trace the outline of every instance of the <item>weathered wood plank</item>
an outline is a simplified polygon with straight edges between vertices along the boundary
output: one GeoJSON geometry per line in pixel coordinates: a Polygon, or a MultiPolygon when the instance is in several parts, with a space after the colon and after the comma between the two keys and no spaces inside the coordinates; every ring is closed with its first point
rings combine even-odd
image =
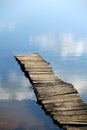
{"type": "Polygon", "coordinates": [[[51,116],[57,115],[61,116],[66,115],[70,115],[68,116],[73,115],[78,115],[87,114],[87,109],[82,109],[84,108],[80,109],[81,108],[74,110],[75,109],[69,110],[62,110],[58,111],[60,110],[56,111],[57,110],[51,111],[51,116]]]}
{"type": "Polygon", "coordinates": [[[48,65],[49,63],[42,61],[36,62],[38,61],[32,61],[31,64],[29,60],[23,60],[22,59],[21,64],[25,64],[29,66],[34,66],[35,67],[40,66],[44,66],[44,67],[48,65]]]}
{"type": "Polygon", "coordinates": [[[52,117],[57,123],[62,125],[64,129],[69,130],[87,130],[86,128],[80,128],[75,126],[76,125],[87,125],[87,104],[83,102],[79,95],[77,91],[72,84],[64,82],[55,75],[52,69],[49,65],[49,63],[42,58],[39,54],[35,53],[36,54],[20,55],[15,56],[16,59],[20,64],[23,68],[23,71],[27,72],[27,73],[35,91],[38,101],[42,104],[46,112],[50,114],[52,117]],[[74,126],[72,126],[73,124],[74,126]]]}
{"type": "Polygon", "coordinates": [[[46,66],[42,65],[34,66],[36,65],[29,65],[28,64],[24,65],[25,68],[34,69],[50,69],[51,71],[51,67],[46,66]]]}
{"type": "Polygon", "coordinates": [[[40,60],[41,61],[48,63],[48,62],[43,59],[39,54],[32,54],[34,55],[30,54],[29,55],[27,54],[23,55],[17,55],[15,56],[16,60],[20,61],[18,60],[22,61],[26,60],[27,61],[28,60],[32,62],[37,62],[37,64],[40,60]]]}
{"type": "Polygon", "coordinates": [[[74,100],[73,102],[67,101],[63,102],[65,101],[61,102],[60,101],[58,102],[53,103],[55,102],[53,102],[48,104],[44,104],[44,106],[47,110],[52,111],[59,111],[63,110],[64,111],[65,109],[66,113],[69,109],[69,111],[72,110],[82,110],[80,109],[84,110],[82,109],[87,109],[87,106],[85,106],[85,103],[80,100],[74,100]]]}
{"type": "MultiPolygon", "coordinates": [[[[38,72],[39,71],[36,72],[32,71],[34,72],[30,71],[29,74],[30,75],[37,75],[35,76],[39,75],[43,75],[47,74],[51,75],[52,73],[52,71],[48,71],[38,72]]],[[[29,71],[29,69],[26,70],[29,71]]]]}
{"type": "Polygon", "coordinates": [[[67,84],[63,84],[61,85],[57,85],[52,87],[52,88],[49,86],[42,87],[38,87],[36,88],[37,92],[38,94],[39,92],[39,96],[41,97],[45,96],[44,97],[57,95],[61,95],[73,93],[77,93],[77,89],[76,91],[70,84],[70,86],[68,85],[67,87],[67,84]]]}
{"type": "Polygon", "coordinates": [[[82,125],[86,125],[87,123],[87,115],[86,114],[84,115],[76,115],[72,116],[74,115],[66,116],[68,115],[64,116],[56,116],[58,115],[53,116],[54,120],[58,122],[61,122],[62,125],[71,125],[69,124],[76,125],[80,125],[78,124],[82,125]]]}
{"type": "Polygon", "coordinates": [[[67,130],[87,130],[87,128],[83,128],[72,126],[66,126],[65,124],[64,129],[67,130]]]}
{"type": "Polygon", "coordinates": [[[25,67],[26,71],[33,72],[34,73],[35,72],[51,72],[52,74],[52,69],[48,68],[43,68],[44,69],[41,68],[35,68],[31,67],[33,68],[25,67]],[[42,71],[40,70],[42,69],[42,71]]]}
{"type": "Polygon", "coordinates": [[[61,101],[62,104],[62,101],[72,101],[73,102],[75,100],[80,100],[78,99],[82,100],[81,99],[78,95],[77,97],[77,94],[67,94],[65,95],[61,95],[63,96],[59,95],[51,97],[47,97],[41,98],[40,96],[39,100],[42,100],[43,105],[44,104],[48,104],[54,102],[54,103],[57,102],[61,101]]]}
{"type": "Polygon", "coordinates": [[[54,81],[59,79],[55,76],[53,75],[30,75],[31,79],[33,80],[37,80],[38,81],[39,80],[41,81],[46,80],[44,81],[54,80],[54,81]]]}

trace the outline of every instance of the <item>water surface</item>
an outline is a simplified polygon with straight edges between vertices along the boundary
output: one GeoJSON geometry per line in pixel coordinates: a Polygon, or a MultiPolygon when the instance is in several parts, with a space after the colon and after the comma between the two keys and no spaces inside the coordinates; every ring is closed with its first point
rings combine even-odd
{"type": "Polygon", "coordinates": [[[16,130],[17,129],[23,129],[27,128],[30,130],[34,130],[38,129],[45,130],[60,130],[60,128],[55,125],[49,116],[46,115],[42,109],[37,103],[36,98],[32,89],[32,87],[28,80],[25,77],[19,66],[15,60],[13,55],[20,54],[35,53],[39,53],[49,62],[57,76],[65,81],[72,83],[79,92],[83,100],[87,103],[87,98],[86,94],[87,90],[87,35],[87,2],[84,0],[60,0],[62,1],[54,0],[41,0],[43,1],[35,0],[30,1],[28,0],[14,0],[16,1],[8,0],[0,1],[0,128],[5,130],[10,129],[16,130]]]}

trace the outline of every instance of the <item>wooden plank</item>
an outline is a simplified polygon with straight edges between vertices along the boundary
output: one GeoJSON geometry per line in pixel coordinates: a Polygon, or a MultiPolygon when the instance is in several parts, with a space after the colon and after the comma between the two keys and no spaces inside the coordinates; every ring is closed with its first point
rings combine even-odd
{"type": "Polygon", "coordinates": [[[53,87],[57,85],[61,85],[60,86],[65,83],[65,82],[59,79],[58,78],[57,82],[49,83],[51,82],[46,83],[42,84],[44,83],[34,83],[33,86],[38,87],[47,87],[48,86],[53,87]]]}
{"type": "Polygon", "coordinates": [[[50,63],[44,62],[44,61],[39,61],[38,63],[37,61],[31,61],[31,63],[30,63],[30,60],[23,60],[21,61],[21,64],[25,64],[29,66],[34,66],[35,67],[36,66],[37,67],[37,66],[47,66],[50,63]],[[38,65],[36,66],[36,65],[38,65]]]}
{"type": "Polygon", "coordinates": [[[28,61],[37,62],[42,61],[48,63],[48,62],[43,59],[39,54],[32,54],[34,55],[30,54],[26,54],[24,55],[17,55],[15,56],[16,60],[20,61],[18,60],[22,61],[26,60],[26,61],[30,60],[28,61]]]}
{"type": "Polygon", "coordinates": [[[51,88],[50,86],[42,87],[37,87],[37,89],[36,89],[39,94],[40,97],[43,97],[44,95],[44,97],[57,95],[61,95],[73,93],[77,93],[77,89],[76,91],[73,87],[66,84],[61,84],[63,85],[56,85],[51,88]]]}
{"type": "Polygon", "coordinates": [[[49,65],[49,63],[42,58],[39,54],[35,53],[36,54],[20,55],[15,56],[16,59],[20,64],[23,68],[23,71],[29,75],[29,78],[33,86],[36,96],[38,100],[43,106],[46,112],[59,124],[61,124],[64,129],[69,130],[86,130],[86,128],[80,128],[75,126],[76,125],[87,125],[87,104],[83,102],[79,95],[77,91],[72,84],[64,82],[55,75],[52,69],[49,65]],[[74,126],[72,126],[73,124],[74,126]]]}
{"type": "Polygon", "coordinates": [[[72,126],[66,126],[65,124],[64,129],[69,130],[87,130],[87,128],[84,128],[72,126]]]}
{"type": "Polygon", "coordinates": [[[27,67],[25,67],[26,71],[30,72],[34,72],[32,73],[36,72],[52,72],[52,69],[48,68],[42,68],[44,69],[40,68],[36,68],[32,67],[33,68],[27,67]],[[43,71],[41,71],[41,70],[42,70],[43,71]]]}
{"type": "Polygon", "coordinates": [[[41,98],[40,96],[39,100],[42,100],[42,103],[45,104],[53,103],[54,101],[54,103],[57,102],[62,101],[60,102],[65,101],[69,101],[74,102],[72,101],[82,99],[78,96],[76,95],[78,94],[68,94],[64,95],[61,95],[63,96],[59,95],[51,97],[47,97],[41,98]]]}
{"type": "Polygon", "coordinates": [[[84,115],[76,115],[72,116],[74,115],[70,116],[72,115],[68,116],[58,116],[56,115],[53,117],[55,121],[60,122],[61,122],[62,125],[71,125],[69,124],[76,125],[87,125],[87,115],[86,114],[84,115]]]}
{"type": "MultiPolygon", "coordinates": [[[[35,76],[39,75],[43,75],[47,74],[51,75],[52,74],[51,71],[45,71],[41,72],[35,71],[37,72],[32,71],[34,72],[30,71],[29,74],[30,75],[37,75],[35,76]]],[[[29,70],[30,69],[26,70],[29,71],[29,70]]]]}
{"type": "Polygon", "coordinates": [[[53,101],[53,103],[45,104],[44,105],[45,108],[50,111],[57,111],[55,112],[60,111],[62,110],[63,112],[65,109],[67,115],[67,111],[74,110],[80,110],[87,109],[87,107],[84,102],[83,102],[80,100],[74,100],[73,102],[69,101],[65,101],[59,102],[61,101],[57,102],[54,103],[53,101]]]}
{"type": "Polygon", "coordinates": [[[78,115],[87,114],[87,109],[82,109],[84,108],[80,109],[81,108],[77,109],[67,110],[62,110],[58,111],[60,110],[55,111],[57,110],[51,111],[51,116],[57,115],[62,116],[67,115],[71,116],[69,115],[78,115]]]}
{"type": "Polygon", "coordinates": [[[41,72],[41,68],[43,71],[44,69],[48,69],[49,70],[50,69],[51,71],[51,67],[45,66],[30,66],[26,64],[25,63],[24,67],[30,69],[32,69],[33,72],[33,69],[39,69],[41,72]]]}
{"type": "Polygon", "coordinates": [[[52,74],[48,75],[49,74],[46,74],[42,75],[30,75],[31,79],[34,80],[39,81],[37,80],[41,81],[45,80],[44,81],[54,80],[52,81],[57,81],[59,79],[57,77],[52,74]]]}

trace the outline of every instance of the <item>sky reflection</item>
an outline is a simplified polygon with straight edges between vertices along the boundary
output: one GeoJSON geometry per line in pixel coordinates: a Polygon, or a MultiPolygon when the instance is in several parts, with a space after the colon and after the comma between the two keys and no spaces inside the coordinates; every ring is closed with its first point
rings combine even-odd
{"type": "MultiPolygon", "coordinates": [[[[37,105],[35,101],[31,100],[25,100],[21,101],[13,100],[15,101],[9,100],[3,100],[5,101],[0,100],[0,129],[5,130],[5,129],[8,130],[12,130],[21,129],[19,130],[29,129],[33,130],[33,126],[36,130],[36,128],[41,128],[41,130],[46,130],[45,125],[44,127],[44,123],[46,126],[46,122],[42,120],[41,115],[45,118],[44,115],[44,113],[41,113],[41,108],[38,106],[37,105]],[[36,112],[32,110],[34,106],[35,107],[36,107],[37,112],[39,109],[40,114],[36,113],[34,113],[36,112]]],[[[50,130],[50,127],[49,128],[50,130]]]]}
{"type": "Polygon", "coordinates": [[[31,44],[39,46],[41,50],[47,50],[52,52],[53,53],[59,54],[61,57],[61,58],[64,57],[77,56],[81,56],[85,53],[87,53],[87,41],[83,39],[82,40],[78,39],[78,40],[74,38],[73,34],[72,33],[66,34],[60,34],[62,35],[58,37],[56,33],[47,33],[49,34],[45,34],[35,35],[37,36],[30,35],[29,39],[29,43],[31,43],[31,44]]]}
{"type": "Polygon", "coordinates": [[[14,32],[15,30],[15,24],[13,23],[7,23],[7,24],[2,22],[1,24],[0,22],[0,32],[6,32],[4,31],[10,32],[14,32]]]}
{"type": "Polygon", "coordinates": [[[2,77],[1,79],[0,77],[0,100],[4,99],[2,100],[11,99],[9,100],[15,99],[20,101],[22,100],[29,99],[36,100],[36,98],[33,91],[32,87],[29,81],[28,82],[28,78],[27,80],[24,76],[18,75],[15,71],[14,73],[13,71],[9,73],[7,77],[9,77],[5,80],[7,81],[3,81],[2,77]]]}

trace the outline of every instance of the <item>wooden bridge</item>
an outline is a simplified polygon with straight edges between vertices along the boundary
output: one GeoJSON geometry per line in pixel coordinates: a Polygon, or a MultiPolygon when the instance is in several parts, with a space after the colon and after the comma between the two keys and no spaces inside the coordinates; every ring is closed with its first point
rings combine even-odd
{"type": "Polygon", "coordinates": [[[18,61],[21,67],[21,68],[25,73],[29,79],[32,85],[36,95],[38,101],[43,107],[47,114],[49,114],[53,119],[55,121],[57,125],[61,125],[65,130],[87,130],[87,128],[83,128],[79,126],[87,126],[87,104],[82,101],[77,91],[72,84],[64,82],[55,75],[51,67],[50,67],[48,62],[43,59],[40,55],[36,53],[36,54],[23,55],[19,55],[15,56],[16,60],[18,61]]]}

